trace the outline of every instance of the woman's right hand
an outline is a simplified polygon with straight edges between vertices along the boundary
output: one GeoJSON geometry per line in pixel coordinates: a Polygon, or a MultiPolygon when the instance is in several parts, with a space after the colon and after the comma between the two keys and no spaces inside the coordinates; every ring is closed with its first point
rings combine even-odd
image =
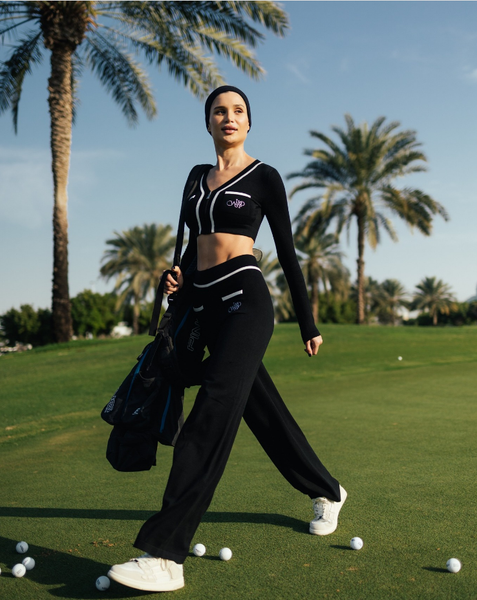
{"type": "Polygon", "coordinates": [[[166,294],[169,295],[173,293],[178,291],[183,285],[183,278],[181,270],[177,265],[170,270],[174,271],[176,278],[173,277],[170,273],[167,275],[164,289],[166,294]]]}

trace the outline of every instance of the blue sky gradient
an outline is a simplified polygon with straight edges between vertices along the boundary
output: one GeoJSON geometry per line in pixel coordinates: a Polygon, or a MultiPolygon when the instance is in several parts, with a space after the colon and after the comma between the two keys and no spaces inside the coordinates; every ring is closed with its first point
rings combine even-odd
{"type": "MultiPolygon", "coordinates": [[[[268,75],[261,82],[252,82],[222,59],[219,63],[228,83],[241,87],[249,95],[254,123],[247,142],[248,153],[276,167],[283,176],[303,168],[307,161],[302,150],[318,145],[309,135],[311,128],[331,135],[331,125],[344,126],[344,113],[350,113],[356,122],[372,122],[381,115],[401,122],[403,129],[414,129],[428,159],[428,171],[402,180],[401,185],[419,187],[445,206],[452,219],[447,223],[437,217],[432,236],[427,238],[394,220],[400,241],[394,244],[385,234],[376,251],[365,248],[365,273],[380,281],[390,277],[400,280],[410,293],[424,276],[437,276],[449,284],[461,302],[476,293],[477,275],[477,149],[477,4],[473,2],[284,2],[292,28],[283,40],[270,35],[256,52],[268,75]]],[[[113,232],[152,222],[176,225],[183,182],[193,164],[214,161],[213,146],[205,128],[202,102],[194,98],[166,73],[150,70],[160,115],[152,122],[141,115],[138,127],[130,129],[115,104],[92,74],[86,73],[80,87],[81,103],[74,132],[69,187],[70,292],[72,296],[86,288],[102,292],[113,288],[99,279],[100,259],[113,232]]],[[[47,85],[49,56],[46,51],[44,63],[26,78],[20,107],[18,135],[14,135],[10,114],[0,116],[0,313],[29,302],[37,308],[50,305],[52,260],[52,181],[50,165],[47,85]]],[[[349,240],[342,236],[342,248],[354,280],[357,250],[355,230],[351,229],[349,240]]],[[[265,223],[256,244],[264,250],[273,250],[273,240],[265,223]]],[[[289,204],[294,216],[311,192],[300,192],[289,204]]],[[[297,180],[284,180],[289,191],[297,180]]],[[[6,48],[0,48],[0,58],[6,57],[6,48]]]]}

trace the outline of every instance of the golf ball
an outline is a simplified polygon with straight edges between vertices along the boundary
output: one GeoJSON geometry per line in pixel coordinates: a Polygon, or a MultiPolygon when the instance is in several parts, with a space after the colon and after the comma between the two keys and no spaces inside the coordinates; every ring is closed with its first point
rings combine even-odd
{"type": "Polygon", "coordinates": [[[95,584],[97,589],[101,591],[103,591],[107,590],[110,586],[110,579],[106,576],[101,576],[96,579],[96,580],[95,584]]]}
{"type": "Polygon", "coordinates": [[[193,550],[194,555],[198,557],[204,556],[206,552],[206,548],[203,544],[199,543],[194,545],[193,550]]]}
{"type": "Polygon", "coordinates": [[[34,559],[30,557],[27,557],[22,560],[22,563],[25,567],[27,571],[28,571],[32,570],[35,566],[35,564],[36,564],[34,559]]]}
{"type": "Polygon", "coordinates": [[[232,552],[229,548],[225,547],[226,548],[222,548],[219,553],[219,558],[224,561],[226,561],[230,560],[232,556],[232,552]]]}
{"type": "Polygon", "coordinates": [[[401,361],[402,360],[402,356],[398,356],[398,360],[401,361]]]}
{"type": "Polygon", "coordinates": [[[0,576],[2,572],[1,568],[0,567],[0,576]]]}
{"type": "Polygon", "coordinates": [[[24,565],[20,563],[13,565],[12,571],[12,575],[17,578],[20,578],[24,576],[26,572],[26,569],[24,565]]]}
{"type": "Polygon", "coordinates": [[[446,566],[447,566],[447,570],[452,573],[456,573],[459,572],[462,566],[460,561],[456,558],[452,558],[447,561],[446,566]]]}
{"type": "Polygon", "coordinates": [[[354,550],[360,550],[363,546],[363,540],[359,537],[353,537],[350,542],[350,547],[354,550]]]}
{"type": "Polygon", "coordinates": [[[16,551],[21,554],[23,554],[27,552],[29,548],[28,544],[24,541],[20,541],[22,542],[18,542],[16,546],[16,551]]]}

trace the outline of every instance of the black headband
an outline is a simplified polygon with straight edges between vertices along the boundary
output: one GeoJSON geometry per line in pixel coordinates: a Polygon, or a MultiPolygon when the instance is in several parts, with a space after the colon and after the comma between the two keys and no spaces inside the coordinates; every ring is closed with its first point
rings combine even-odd
{"type": "Polygon", "coordinates": [[[243,92],[238,88],[233,86],[225,85],[218,88],[211,92],[206,101],[205,106],[205,115],[206,127],[208,127],[210,118],[210,112],[213,102],[217,96],[223,93],[230,92],[234,92],[240,95],[243,99],[245,103],[247,110],[249,124],[250,128],[252,123],[251,117],[251,113],[250,104],[248,99],[244,92],[243,92]]]}

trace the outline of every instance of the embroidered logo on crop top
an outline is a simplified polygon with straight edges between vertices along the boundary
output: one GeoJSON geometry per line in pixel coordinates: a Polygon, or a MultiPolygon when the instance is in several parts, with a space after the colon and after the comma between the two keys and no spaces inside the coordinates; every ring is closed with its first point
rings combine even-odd
{"type": "Polygon", "coordinates": [[[246,203],[242,200],[237,199],[233,200],[227,200],[227,206],[232,207],[239,209],[244,207],[246,203]]]}

